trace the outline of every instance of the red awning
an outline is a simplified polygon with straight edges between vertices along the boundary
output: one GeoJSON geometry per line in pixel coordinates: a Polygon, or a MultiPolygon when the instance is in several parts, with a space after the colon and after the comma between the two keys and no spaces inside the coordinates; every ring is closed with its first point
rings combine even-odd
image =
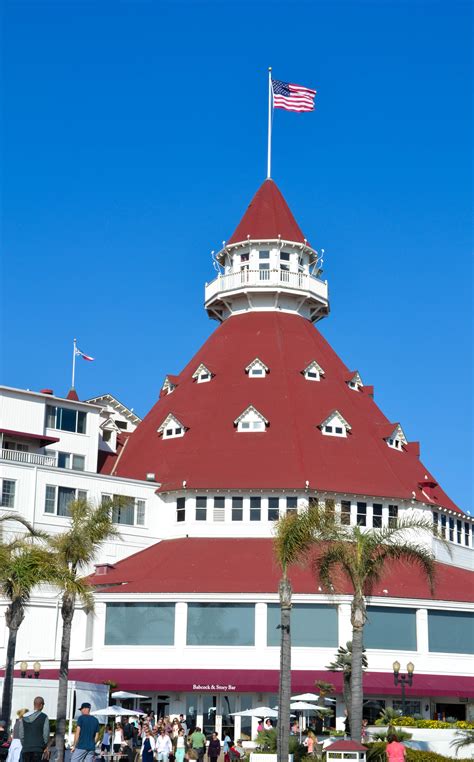
{"type": "Polygon", "coordinates": [[[55,443],[60,441],[59,438],[52,437],[42,434],[36,434],[11,430],[0,428],[0,433],[4,434],[21,439],[36,440],[40,440],[40,447],[50,444],[55,443]]]}
{"type": "MultiPolygon", "coordinates": [[[[98,683],[113,679],[122,690],[149,691],[153,690],[183,692],[277,692],[279,672],[275,670],[181,669],[133,669],[111,668],[102,669],[70,668],[69,679],[98,683]]],[[[457,697],[474,698],[474,677],[468,676],[433,675],[415,673],[412,686],[408,689],[410,697],[457,697]]],[[[293,670],[292,675],[292,693],[306,692],[313,689],[315,680],[323,680],[333,682],[338,693],[342,693],[342,677],[340,673],[331,673],[327,671],[293,670]]],[[[400,688],[394,686],[393,673],[367,672],[364,676],[364,695],[400,696],[400,688]]],[[[41,669],[41,677],[47,679],[57,679],[59,670],[41,669]]]]}

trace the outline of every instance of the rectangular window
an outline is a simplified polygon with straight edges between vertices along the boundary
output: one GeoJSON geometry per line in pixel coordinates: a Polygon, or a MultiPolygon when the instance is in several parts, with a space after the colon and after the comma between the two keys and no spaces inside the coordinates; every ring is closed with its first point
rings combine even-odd
{"type": "Polygon", "coordinates": [[[334,515],[335,511],[335,503],[334,499],[330,498],[331,499],[325,499],[325,503],[324,504],[325,508],[325,512],[330,515],[334,515]]]}
{"type": "Polygon", "coordinates": [[[207,497],[203,496],[196,496],[196,521],[206,521],[207,517],[207,497]]]}
{"type": "Polygon", "coordinates": [[[252,496],[250,499],[250,521],[261,521],[261,498],[252,496]]]}
{"type": "MultiPolygon", "coordinates": [[[[127,526],[133,526],[137,525],[141,526],[145,526],[145,505],[146,501],[127,496],[113,495],[115,501],[120,501],[120,504],[112,506],[112,518],[114,523],[127,526]]],[[[110,501],[112,496],[103,494],[102,501],[110,501]]]]}
{"type": "Polygon", "coordinates": [[[459,520],[457,520],[456,525],[457,541],[458,545],[462,543],[462,522],[459,520]]]}
{"type": "Polygon", "coordinates": [[[261,250],[259,253],[259,259],[261,260],[270,258],[270,251],[268,250],[261,250]]]}
{"type": "Polygon", "coordinates": [[[1,505],[2,508],[15,508],[15,499],[16,481],[8,479],[2,479],[1,505]]]}
{"type": "Polygon", "coordinates": [[[341,525],[351,525],[351,505],[350,501],[342,500],[341,503],[341,525]]]}
{"type": "Polygon", "coordinates": [[[175,613],[175,603],[106,603],[105,646],[120,645],[174,645],[175,613]]]}
{"type": "Polygon", "coordinates": [[[243,264],[245,262],[249,262],[249,253],[244,253],[240,255],[240,260],[243,264]]]}
{"type": "Polygon", "coordinates": [[[279,518],[279,502],[280,502],[278,497],[268,497],[268,521],[277,521],[279,518]]]}
{"type": "Polygon", "coordinates": [[[176,518],[177,522],[184,522],[185,520],[185,498],[183,497],[179,497],[177,498],[176,509],[176,518]]]}
{"type": "Polygon", "coordinates": [[[214,521],[218,521],[221,522],[225,521],[225,498],[222,496],[215,496],[214,499],[213,517],[214,521]]]}
{"type": "MultiPolygon", "coordinates": [[[[336,647],[338,642],[338,620],[337,607],[323,604],[292,604],[291,629],[292,647],[336,647]]],[[[267,646],[280,646],[280,631],[277,627],[280,623],[280,606],[276,604],[267,604],[267,646]]]]}
{"type": "Polygon", "coordinates": [[[454,520],[451,516],[449,519],[449,539],[450,541],[454,541],[454,520]]]}
{"type": "Polygon", "coordinates": [[[287,513],[296,513],[297,511],[297,497],[295,496],[287,496],[286,499],[286,507],[287,513]]]}
{"type": "Polygon", "coordinates": [[[243,521],[243,497],[232,497],[232,516],[231,514],[232,521],[243,521]]]}
{"type": "Polygon", "coordinates": [[[428,610],[428,618],[429,652],[445,653],[474,654],[474,614],[469,612],[428,610]]]}
{"type": "MultiPolygon", "coordinates": [[[[405,702],[405,716],[413,717],[415,715],[421,715],[421,701],[410,699],[406,699],[405,702]]],[[[399,699],[393,699],[392,702],[393,709],[401,714],[403,709],[403,702],[399,699]]]]}
{"type": "Polygon", "coordinates": [[[395,528],[397,524],[398,520],[398,506],[396,505],[390,505],[388,506],[388,510],[389,520],[388,518],[390,528],[395,528]]]}
{"type": "Polygon", "coordinates": [[[382,528],[382,521],[383,505],[378,503],[373,503],[373,528],[382,528]]]}
{"type": "Polygon", "coordinates": [[[470,546],[470,525],[468,522],[464,522],[464,542],[466,546],[470,546]]]}
{"type": "Polygon", "coordinates": [[[441,536],[446,539],[446,530],[447,518],[446,516],[442,514],[441,517],[441,536]]]}
{"type": "Polygon", "coordinates": [[[87,500],[87,491],[73,488],[50,485],[46,485],[45,496],[45,504],[44,509],[45,513],[68,517],[70,515],[69,504],[75,500],[87,500]]]}
{"type": "Polygon", "coordinates": [[[357,526],[366,526],[367,512],[367,504],[364,502],[357,502],[357,526]]]}
{"type": "Polygon", "coordinates": [[[255,646],[255,604],[203,603],[189,603],[187,621],[187,645],[248,646],[255,646]]]}
{"type": "Polygon", "coordinates": [[[46,407],[46,427],[66,431],[77,433],[86,433],[86,419],[87,415],[85,412],[63,407],[48,405],[46,407]]]}
{"type": "Polygon", "coordinates": [[[417,646],[416,635],[416,609],[389,607],[379,607],[367,606],[368,619],[365,626],[364,639],[364,645],[368,648],[390,650],[416,650],[417,646]]]}
{"type": "Polygon", "coordinates": [[[57,464],[59,468],[71,469],[78,470],[85,470],[85,456],[62,452],[58,452],[57,457],[57,464]]]}
{"type": "Polygon", "coordinates": [[[288,252],[280,252],[280,260],[282,261],[289,262],[290,260],[290,253],[288,252]]]}
{"type": "Polygon", "coordinates": [[[438,522],[439,516],[438,512],[433,511],[432,515],[433,523],[433,531],[435,534],[438,530],[438,522]]]}

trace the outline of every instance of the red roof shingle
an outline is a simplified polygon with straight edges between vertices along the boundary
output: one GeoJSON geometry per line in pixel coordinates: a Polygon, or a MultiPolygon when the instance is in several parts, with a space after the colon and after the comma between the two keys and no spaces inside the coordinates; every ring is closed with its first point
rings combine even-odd
{"type": "Polygon", "coordinates": [[[245,241],[249,238],[255,240],[267,240],[276,239],[280,236],[282,240],[294,241],[300,243],[304,242],[304,236],[282,194],[273,180],[267,179],[260,187],[253,198],[240,222],[227,244],[245,241]]]}

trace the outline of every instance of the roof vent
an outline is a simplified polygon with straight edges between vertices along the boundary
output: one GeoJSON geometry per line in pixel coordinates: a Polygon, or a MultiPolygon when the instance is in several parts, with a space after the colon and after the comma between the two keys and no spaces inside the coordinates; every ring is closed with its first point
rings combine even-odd
{"type": "Polygon", "coordinates": [[[95,567],[95,573],[97,576],[106,575],[110,573],[115,568],[114,565],[106,563],[102,563],[100,564],[96,564],[95,567]]]}
{"type": "Polygon", "coordinates": [[[48,388],[43,388],[45,389],[41,389],[40,392],[42,394],[54,395],[54,394],[53,390],[48,388]]]}
{"type": "Polygon", "coordinates": [[[155,474],[154,472],[150,472],[146,474],[146,480],[149,481],[155,481],[155,474]]]}

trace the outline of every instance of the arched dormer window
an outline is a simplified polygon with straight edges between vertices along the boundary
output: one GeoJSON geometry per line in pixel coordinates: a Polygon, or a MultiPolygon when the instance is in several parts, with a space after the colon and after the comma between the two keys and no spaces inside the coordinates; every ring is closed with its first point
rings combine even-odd
{"type": "Polygon", "coordinates": [[[269,373],[269,369],[259,358],[255,358],[245,369],[245,372],[248,374],[249,378],[263,378],[269,373]]]}
{"type": "Polygon", "coordinates": [[[358,371],[349,373],[346,377],[346,382],[349,388],[355,391],[359,391],[363,387],[363,383],[360,375],[358,371]]]}
{"type": "Polygon", "coordinates": [[[302,372],[306,380],[315,381],[320,381],[322,376],[324,375],[324,371],[318,363],[314,359],[302,372]]]}
{"type": "Polygon", "coordinates": [[[211,381],[213,374],[205,365],[201,363],[195,371],[191,377],[196,380],[197,383],[203,383],[211,381]]]}
{"type": "Polygon", "coordinates": [[[407,439],[400,424],[396,424],[391,432],[388,436],[384,437],[387,444],[390,448],[397,450],[401,452],[403,449],[403,445],[407,445],[407,439]]]}
{"type": "Polygon", "coordinates": [[[327,436],[343,437],[347,437],[347,433],[352,429],[350,425],[339,412],[338,410],[334,410],[319,426],[323,434],[327,436]]]}
{"type": "Polygon", "coordinates": [[[181,423],[177,417],[170,413],[163,422],[157,430],[158,434],[162,434],[163,439],[175,438],[184,436],[186,431],[186,427],[181,423]]]}
{"type": "Polygon", "coordinates": [[[256,433],[257,432],[265,432],[266,428],[269,424],[268,420],[252,405],[249,405],[234,421],[234,426],[236,427],[238,432],[256,433]]]}

